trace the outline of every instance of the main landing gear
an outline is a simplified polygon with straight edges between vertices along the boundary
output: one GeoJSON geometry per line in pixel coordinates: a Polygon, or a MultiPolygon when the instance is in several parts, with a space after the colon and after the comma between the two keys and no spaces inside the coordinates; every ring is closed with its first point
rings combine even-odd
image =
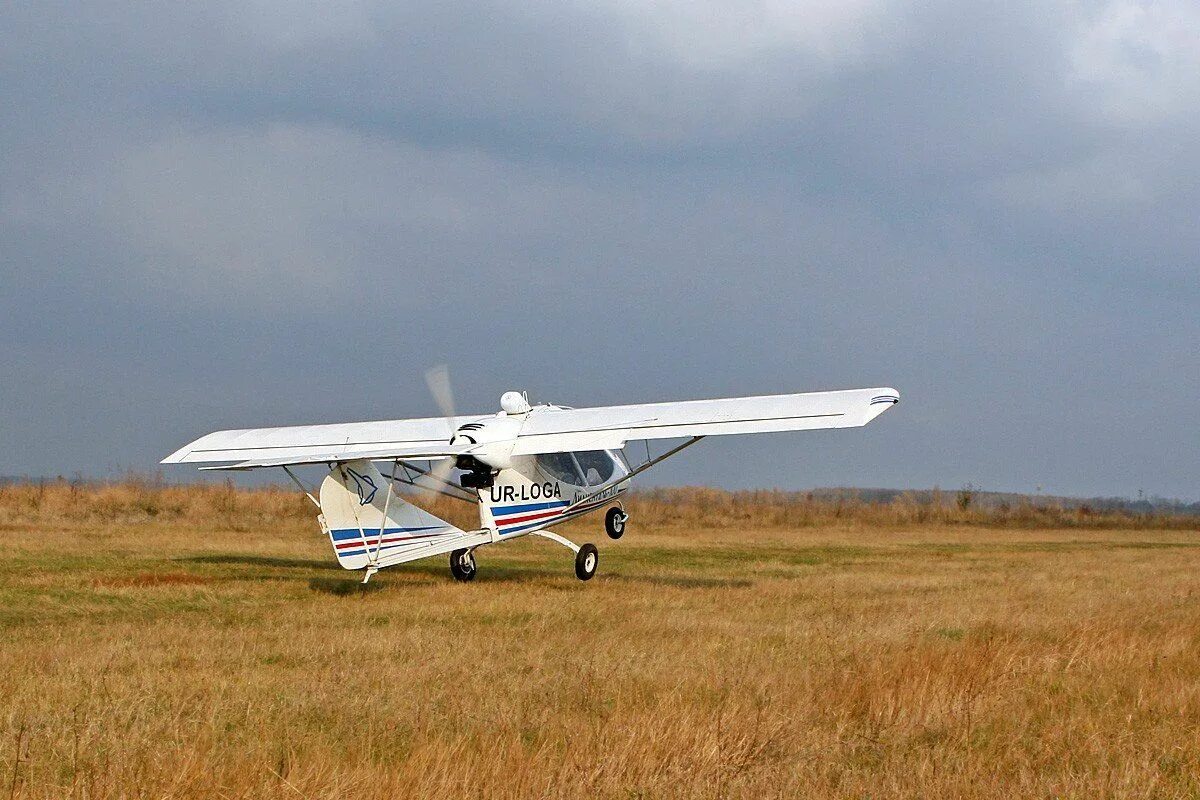
{"type": "Polygon", "coordinates": [[[594,576],[598,565],[598,553],[597,548],[592,544],[586,543],[581,546],[576,554],[575,565],[575,572],[577,577],[582,581],[586,581],[594,576]]]}
{"type": "MultiPolygon", "coordinates": [[[[582,581],[590,580],[595,574],[598,566],[598,551],[594,544],[588,543],[578,546],[563,537],[548,531],[535,531],[534,534],[551,540],[570,548],[576,553],[575,564],[575,574],[582,581]]],[[[473,549],[460,549],[452,552],[450,556],[450,570],[456,580],[465,582],[473,580],[478,572],[473,549]]]]}
{"type": "Polygon", "coordinates": [[[531,532],[534,535],[551,540],[572,550],[576,554],[575,563],[575,572],[577,577],[583,581],[589,580],[595,575],[598,564],[598,550],[593,544],[587,543],[579,547],[569,540],[548,530],[540,530],[531,532]]]}
{"type": "Polygon", "coordinates": [[[460,549],[452,552],[450,556],[450,567],[452,575],[456,580],[466,582],[474,579],[477,572],[477,567],[472,549],[460,549]]]}
{"type": "MultiPolygon", "coordinates": [[[[598,550],[594,544],[588,543],[577,545],[564,537],[545,529],[532,531],[530,533],[557,543],[575,552],[575,574],[580,581],[588,581],[596,574],[599,560],[598,550]]],[[[472,548],[456,550],[450,554],[450,566],[452,574],[457,581],[472,581],[476,574],[476,564],[472,548]]],[[[630,515],[619,505],[608,509],[605,516],[605,530],[608,536],[615,540],[623,536],[630,515]]]]}

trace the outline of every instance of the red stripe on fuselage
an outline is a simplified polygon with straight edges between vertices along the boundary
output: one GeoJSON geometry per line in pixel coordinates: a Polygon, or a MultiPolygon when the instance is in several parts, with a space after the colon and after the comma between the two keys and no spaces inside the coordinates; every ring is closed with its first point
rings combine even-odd
{"type": "Polygon", "coordinates": [[[399,536],[385,537],[380,541],[377,534],[373,536],[369,535],[364,538],[352,539],[335,544],[335,550],[342,550],[355,547],[359,548],[363,547],[365,542],[368,548],[375,547],[377,542],[381,544],[386,544],[399,541],[404,541],[422,539],[436,536],[445,535],[447,531],[409,536],[399,536]]]}
{"type": "Polygon", "coordinates": [[[601,507],[614,499],[610,497],[603,500],[587,504],[576,508],[564,507],[548,512],[540,512],[504,520],[497,523],[498,527],[506,527],[543,519],[547,521],[556,516],[572,517],[590,510],[601,507]]]}
{"type": "Polygon", "coordinates": [[[498,525],[505,526],[538,520],[539,519],[552,517],[563,513],[566,507],[547,511],[537,512],[516,517],[507,518],[497,523],[498,525]]]}

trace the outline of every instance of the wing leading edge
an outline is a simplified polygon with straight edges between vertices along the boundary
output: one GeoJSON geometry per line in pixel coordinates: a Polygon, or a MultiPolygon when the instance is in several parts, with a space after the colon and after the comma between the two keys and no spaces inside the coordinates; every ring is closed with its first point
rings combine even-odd
{"type": "Polygon", "coordinates": [[[603,447],[619,447],[629,440],[655,439],[857,427],[865,425],[900,399],[896,389],[884,387],[851,390],[572,409],[543,409],[531,415],[521,432],[513,454],[521,455],[603,447]]]}
{"type": "Polygon", "coordinates": [[[237,468],[246,469],[256,467],[347,461],[362,458],[375,459],[398,458],[435,458],[459,454],[463,449],[447,445],[454,431],[460,425],[478,417],[463,416],[451,419],[435,418],[218,431],[195,440],[164,459],[162,463],[232,463],[237,468]]]}

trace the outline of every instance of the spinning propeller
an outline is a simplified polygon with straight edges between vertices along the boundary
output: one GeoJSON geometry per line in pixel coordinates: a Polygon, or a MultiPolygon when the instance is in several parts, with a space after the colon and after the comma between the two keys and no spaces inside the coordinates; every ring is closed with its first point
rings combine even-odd
{"type": "MultiPolygon", "coordinates": [[[[449,441],[453,441],[456,431],[455,421],[456,415],[453,393],[447,364],[443,364],[431,368],[425,372],[425,381],[439,410],[446,419],[449,436],[449,441]]],[[[431,464],[429,477],[438,482],[454,486],[450,479],[455,466],[455,459],[451,457],[438,460],[431,464]]]]}

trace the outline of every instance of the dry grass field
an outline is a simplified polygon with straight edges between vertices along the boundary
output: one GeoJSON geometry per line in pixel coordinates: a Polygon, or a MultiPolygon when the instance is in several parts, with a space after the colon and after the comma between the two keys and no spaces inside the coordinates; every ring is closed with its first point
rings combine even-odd
{"type": "Polygon", "coordinates": [[[601,547],[600,574],[587,585],[574,579],[570,553],[540,539],[480,550],[477,581],[455,584],[442,558],[382,571],[365,590],[336,566],[305,502],[283,491],[160,487],[135,483],[109,487],[0,487],[0,798],[795,797],[1200,797],[1200,534],[1195,520],[1148,520],[1029,509],[984,514],[969,508],[865,507],[821,504],[774,494],[656,493],[633,498],[630,531],[616,544],[604,537],[595,516],[568,525],[566,534],[601,547]]]}

